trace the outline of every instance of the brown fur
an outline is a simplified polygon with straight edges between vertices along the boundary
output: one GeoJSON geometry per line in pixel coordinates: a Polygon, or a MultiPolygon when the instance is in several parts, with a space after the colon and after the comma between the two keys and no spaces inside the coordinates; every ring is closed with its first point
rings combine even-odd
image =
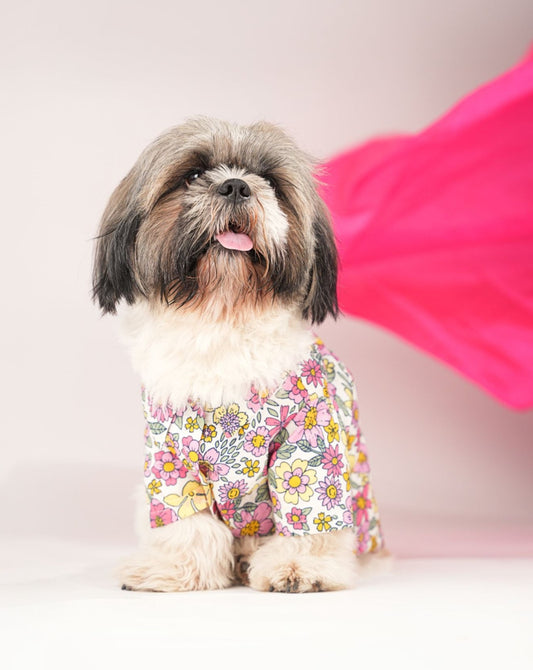
{"type": "Polygon", "coordinates": [[[199,118],[167,131],[146,148],[130,172],[113,193],[102,220],[97,245],[94,278],[94,293],[105,312],[113,312],[121,298],[132,304],[138,296],[203,311],[218,320],[255,309],[259,304],[301,305],[304,315],[319,323],[329,313],[336,314],[336,251],[327,214],[317,194],[312,172],[313,162],[279,128],[263,122],[247,126],[238,126],[220,121],[199,118]],[[236,254],[220,247],[214,238],[216,234],[233,227],[249,235],[254,243],[254,253],[236,254]],[[220,196],[216,189],[226,178],[243,178],[253,193],[248,202],[235,205],[220,196]],[[196,169],[201,171],[201,177],[189,184],[187,174],[196,169]]]}

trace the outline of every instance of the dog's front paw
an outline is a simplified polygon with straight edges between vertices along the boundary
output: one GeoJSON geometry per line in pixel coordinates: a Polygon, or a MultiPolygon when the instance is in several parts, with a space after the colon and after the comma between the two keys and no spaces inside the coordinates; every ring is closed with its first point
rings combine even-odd
{"type": "Polygon", "coordinates": [[[353,533],[349,530],[321,535],[311,535],[303,537],[274,537],[258,549],[251,558],[248,573],[249,585],[256,590],[296,593],[337,590],[354,587],[357,580],[356,559],[353,553],[353,533]]]}
{"type": "Polygon", "coordinates": [[[204,565],[200,565],[185,555],[179,554],[168,556],[147,549],[142,550],[125,561],[119,569],[119,578],[123,590],[168,592],[183,591],[220,589],[228,587],[231,583],[232,567],[229,561],[224,565],[214,562],[204,565]]]}

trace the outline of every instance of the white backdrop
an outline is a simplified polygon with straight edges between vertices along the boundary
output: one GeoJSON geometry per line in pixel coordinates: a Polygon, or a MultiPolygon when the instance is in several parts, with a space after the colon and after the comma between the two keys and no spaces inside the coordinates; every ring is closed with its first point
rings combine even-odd
{"type": "MultiPolygon", "coordinates": [[[[112,318],[101,319],[90,301],[91,240],[108,196],[147,142],[165,128],[199,112],[245,123],[262,118],[282,123],[307,150],[322,158],[380,132],[418,130],[436,118],[460,97],[507,68],[523,55],[533,35],[533,4],[528,0],[487,3],[482,0],[340,2],[271,0],[267,3],[206,0],[200,3],[162,0],[153,3],[100,0],[84,3],[53,1],[2,3],[1,70],[2,296],[2,443],[0,503],[1,529],[4,534],[113,543],[132,542],[131,492],[142,476],[142,418],[138,384],[114,335],[112,318]]],[[[358,378],[362,417],[386,532],[393,550],[403,555],[530,554],[533,523],[533,415],[508,410],[447,368],[385,332],[350,318],[320,328],[330,347],[345,360],[358,378]]]]}

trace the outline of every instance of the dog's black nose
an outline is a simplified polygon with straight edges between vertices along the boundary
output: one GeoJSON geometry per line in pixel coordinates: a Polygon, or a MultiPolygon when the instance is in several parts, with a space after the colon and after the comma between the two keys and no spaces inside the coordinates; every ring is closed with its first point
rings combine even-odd
{"type": "Polygon", "coordinates": [[[225,181],[217,188],[217,192],[221,195],[236,203],[240,202],[249,198],[251,194],[250,188],[246,182],[240,179],[234,178],[225,181]]]}

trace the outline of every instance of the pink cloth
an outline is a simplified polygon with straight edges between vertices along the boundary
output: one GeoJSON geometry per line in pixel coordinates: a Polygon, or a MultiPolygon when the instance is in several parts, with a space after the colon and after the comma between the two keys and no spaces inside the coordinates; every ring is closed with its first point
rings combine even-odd
{"type": "Polygon", "coordinates": [[[377,139],[332,159],[325,165],[323,195],[332,213],[341,259],[339,294],[342,311],[380,324],[454,367],[507,405],[521,409],[533,406],[533,51],[525,61],[462,100],[449,113],[421,133],[377,139]]]}

